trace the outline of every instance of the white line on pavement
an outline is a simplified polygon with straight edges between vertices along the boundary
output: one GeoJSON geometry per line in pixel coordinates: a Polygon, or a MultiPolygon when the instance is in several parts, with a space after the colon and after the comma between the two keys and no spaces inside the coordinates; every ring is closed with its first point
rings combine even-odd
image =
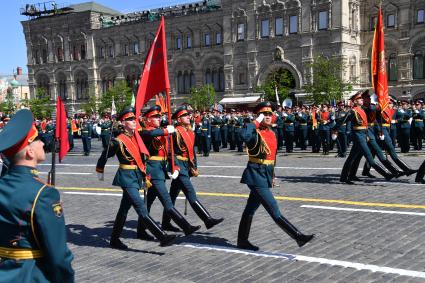
{"type": "Polygon", "coordinates": [[[212,245],[188,244],[180,244],[179,246],[197,249],[210,250],[215,251],[219,251],[228,253],[241,254],[252,256],[270,258],[274,258],[286,260],[294,260],[307,262],[312,263],[326,264],[336,266],[347,268],[353,268],[357,270],[365,270],[373,272],[379,272],[392,274],[396,274],[405,276],[421,278],[425,278],[425,272],[415,271],[411,270],[394,268],[382,266],[359,263],[346,261],[335,260],[323,258],[305,256],[301,255],[295,255],[279,253],[263,252],[251,252],[243,250],[232,248],[226,248],[218,246],[212,245]]]}
{"type": "Polygon", "coordinates": [[[419,216],[425,216],[425,213],[411,212],[396,211],[386,210],[382,210],[362,209],[347,208],[339,207],[322,206],[306,205],[302,205],[299,207],[308,208],[320,209],[331,210],[346,211],[365,212],[375,213],[388,214],[412,215],[419,216]]]}
{"type": "Polygon", "coordinates": [[[210,178],[224,178],[235,179],[239,179],[242,177],[240,176],[236,176],[220,175],[200,175],[197,177],[210,178]]]}
{"type": "MultiPolygon", "coordinates": [[[[60,175],[91,175],[94,173],[78,172],[55,172],[55,174],[60,175]]],[[[39,174],[47,174],[50,172],[39,172],[39,174]]]]}
{"type": "MultiPolygon", "coordinates": [[[[63,192],[64,194],[79,195],[87,195],[104,196],[116,196],[120,197],[123,195],[120,193],[99,193],[81,192],[63,192]]],[[[185,199],[185,197],[177,197],[177,199],[185,199]]],[[[141,193],[141,195],[143,199],[143,195],[141,193]]]]}

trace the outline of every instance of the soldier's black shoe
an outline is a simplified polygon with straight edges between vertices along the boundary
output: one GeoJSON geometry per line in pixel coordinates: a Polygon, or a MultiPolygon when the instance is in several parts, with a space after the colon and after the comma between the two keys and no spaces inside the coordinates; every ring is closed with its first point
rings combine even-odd
{"type": "Polygon", "coordinates": [[[341,181],[343,182],[350,185],[354,185],[355,183],[350,180],[344,180],[346,181],[341,181]]]}
{"type": "Polygon", "coordinates": [[[296,241],[299,247],[301,247],[310,241],[314,238],[314,235],[306,235],[301,232],[285,218],[281,215],[279,218],[275,219],[275,221],[281,229],[285,231],[290,237],[296,241]]]}
{"type": "Polygon", "coordinates": [[[193,233],[201,228],[201,226],[193,226],[173,207],[168,211],[166,212],[170,217],[184,232],[186,236],[193,234],[193,233]]]}
{"type": "Polygon", "coordinates": [[[357,176],[353,176],[348,179],[351,181],[361,181],[357,176]]]}
{"type": "Polygon", "coordinates": [[[296,241],[299,247],[302,247],[303,246],[314,238],[315,236],[314,234],[310,235],[306,235],[302,234],[296,239],[296,241]]]}
{"type": "Polygon", "coordinates": [[[417,172],[419,170],[414,170],[409,167],[405,162],[400,159],[393,160],[396,164],[398,166],[403,170],[404,174],[404,175],[409,176],[417,172]]]}
{"type": "Polygon", "coordinates": [[[164,247],[167,246],[171,245],[176,238],[176,235],[169,235],[167,234],[161,238],[160,241],[160,246],[164,247]]]}
{"type": "Polygon", "coordinates": [[[141,240],[152,241],[154,241],[154,237],[150,235],[144,230],[140,231],[137,231],[137,238],[141,240]]]}
{"type": "Polygon", "coordinates": [[[174,232],[179,232],[182,231],[178,228],[174,226],[169,222],[165,222],[165,223],[163,222],[161,226],[163,230],[174,232]]]}
{"type": "Polygon", "coordinates": [[[241,249],[247,250],[258,251],[259,249],[259,247],[251,244],[248,240],[239,241],[238,239],[237,247],[241,249]]]}
{"type": "Polygon", "coordinates": [[[415,180],[416,183],[425,184],[425,180],[415,180]]]}
{"type": "Polygon", "coordinates": [[[163,246],[170,245],[175,238],[175,235],[170,235],[166,234],[164,230],[148,215],[147,216],[142,218],[143,224],[160,242],[160,245],[163,246]]]}
{"type": "Polygon", "coordinates": [[[362,173],[362,177],[363,176],[371,178],[375,178],[377,177],[373,175],[369,172],[365,173],[362,173]]]}
{"type": "Polygon", "coordinates": [[[195,201],[195,202],[191,204],[191,205],[195,212],[198,216],[205,224],[206,228],[209,229],[220,223],[225,219],[221,218],[213,218],[206,209],[199,201],[195,201]]]}
{"type": "Polygon", "coordinates": [[[121,240],[117,238],[118,239],[111,239],[110,242],[110,246],[115,249],[123,250],[127,250],[128,248],[128,246],[123,243],[122,242],[121,240]]]}

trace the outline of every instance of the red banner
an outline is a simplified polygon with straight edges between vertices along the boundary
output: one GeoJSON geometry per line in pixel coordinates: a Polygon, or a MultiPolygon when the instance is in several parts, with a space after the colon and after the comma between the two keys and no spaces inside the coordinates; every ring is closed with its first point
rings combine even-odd
{"type": "Polygon", "coordinates": [[[385,58],[384,35],[384,28],[382,16],[382,11],[380,7],[378,14],[377,24],[376,24],[373,41],[371,59],[371,63],[372,85],[377,96],[381,111],[383,117],[388,124],[391,120],[392,112],[389,106],[389,100],[388,85],[386,65],[385,58]]]}
{"type": "Polygon", "coordinates": [[[57,97],[56,112],[56,123],[55,138],[58,139],[59,143],[59,162],[61,162],[64,157],[65,157],[69,150],[68,130],[67,129],[67,117],[65,109],[64,104],[61,100],[60,96],[57,97]]]}

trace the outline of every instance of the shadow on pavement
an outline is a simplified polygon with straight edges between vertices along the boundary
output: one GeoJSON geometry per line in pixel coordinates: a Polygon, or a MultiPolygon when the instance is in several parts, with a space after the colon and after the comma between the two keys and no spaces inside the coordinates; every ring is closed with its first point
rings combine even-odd
{"type": "Polygon", "coordinates": [[[196,233],[189,236],[183,237],[179,237],[175,242],[175,244],[192,244],[211,245],[218,246],[226,248],[237,248],[237,246],[230,243],[227,239],[219,237],[211,236],[207,236],[206,234],[196,233]]]}
{"type": "MultiPolygon", "coordinates": [[[[345,184],[340,181],[340,174],[319,174],[321,175],[298,176],[275,176],[280,182],[299,183],[309,183],[332,184],[345,184]]],[[[373,184],[376,182],[381,182],[386,180],[378,176],[373,179],[365,177],[359,176],[360,181],[355,181],[356,184],[368,183],[368,186],[382,186],[382,184],[373,184]]]]}

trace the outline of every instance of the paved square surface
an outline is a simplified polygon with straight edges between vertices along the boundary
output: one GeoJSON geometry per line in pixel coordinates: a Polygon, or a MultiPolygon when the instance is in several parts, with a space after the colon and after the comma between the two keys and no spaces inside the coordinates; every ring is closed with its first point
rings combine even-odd
{"type": "MultiPolygon", "coordinates": [[[[133,209],[129,212],[122,239],[131,249],[127,251],[112,250],[108,244],[113,222],[121,200],[121,188],[111,186],[117,167],[116,158],[109,159],[105,172],[105,182],[97,181],[95,165],[100,153],[100,143],[94,139],[93,152],[89,157],[81,156],[81,141],[76,139],[76,147],[57,168],[57,185],[61,190],[67,224],[69,245],[75,256],[73,263],[77,282],[313,282],[425,282],[425,203],[424,199],[425,185],[415,184],[413,175],[388,182],[379,177],[375,179],[363,178],[359,169],[358,176],[363,180],[353,185],[344,185],[339,182],[339,175],[345,159],[313,154],[308,152],[296,152],[290,155],[279,153],[275,172],[280,186],[273,189],[283,215],[302,231],[306,233],[316,233],[317,239],[301,248],[275,224],[262,207],[257,211],[251,228],[250,241],[261,248],[259,252],[248,252],[235,248],[239,222],[249,191],[248,187],[239,182],[248,156],[225,150],[219,153],[212,153],[210,157],[198,157],[201,176],[192,179],[202,203],[206,206],[213,216],[226,218],[223,223],[209,230],[203,225],[200,231],[186,238],[180,233],[175,245],[161,248],[156,241],[149,242],[136,239],[137,216],[133,209]]],[[[401,156],[412,167],[417,169],[425,157],[423,152],[401,156]]],[[[157,199],[153,205],[151,216],[159,222],[162,216],[162,205],[157,199]]],[[[187,218],[192,224],[202,224],[189,206],[187,218]]],[[[39,167],[43,178],[49,170],[50,160],[46,160],[45,164],[39,167]]],[[[182,212],[185,208],[185,202],[182,198],[177,201],[176,208],[182,212]]]]}

